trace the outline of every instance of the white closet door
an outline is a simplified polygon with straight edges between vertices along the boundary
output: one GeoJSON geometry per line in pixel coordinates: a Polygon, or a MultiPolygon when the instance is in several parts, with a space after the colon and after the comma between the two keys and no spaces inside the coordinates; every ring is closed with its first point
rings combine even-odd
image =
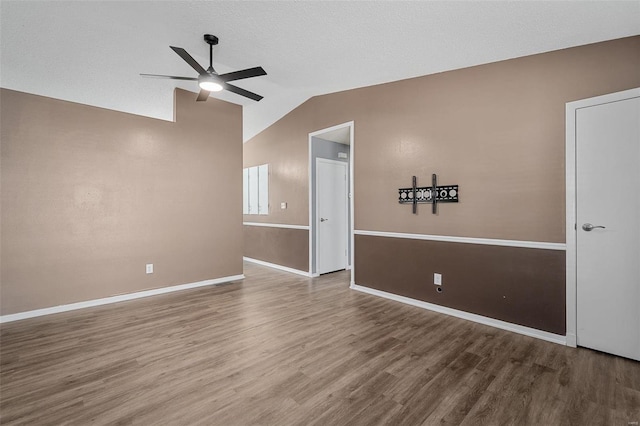
{"type": "Polygon", "coordinates": [[[633,359],[640,360],[640,130],[640,98],[629,99],[578,109],[576,116],[576,165],[577,197],[576,209],[577,225],[577,344],[583,346],[633,359]]]}

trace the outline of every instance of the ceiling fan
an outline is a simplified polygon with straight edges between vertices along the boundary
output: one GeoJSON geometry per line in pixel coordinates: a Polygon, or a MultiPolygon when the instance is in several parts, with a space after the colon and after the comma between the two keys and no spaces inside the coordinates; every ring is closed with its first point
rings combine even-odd
{"type": "Polygon", "coordinates": [[[228,83],[228,82],[248,78],[265,75],[267,74],[262,67],[256,67],[224,74],[218,74],[214,69],[212,65],[213,61],[213,46],[219,43],[218,37],[208,34],[204,34],[204,41],[209,44],[210,50],[210,57],[209,66],[206,70],[195,61],[183,48],[171,46],[169,47],[174,51],[198,73],[198,77],[187,77],[149,74],[139,74],[144,77],[164,78],[169,79],[198,81],[200,91],[196,100],[199,101],[206,101],[212,91],[217,91],[226,90],[259,102],[263,97],[259,95],[228,83]]]}

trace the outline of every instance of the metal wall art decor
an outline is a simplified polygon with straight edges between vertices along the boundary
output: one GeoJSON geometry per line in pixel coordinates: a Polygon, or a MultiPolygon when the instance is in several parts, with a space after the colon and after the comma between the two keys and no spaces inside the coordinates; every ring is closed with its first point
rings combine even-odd
{"type": "Polygon", "coordinates": [[[400,204],[412,204],[413,214],[417,214],[417,203],[432,203],[432,213],[437,214],[437,203],[444,202],[450,202],[457,203],[459,194],[458,185],[453,185],[437,186],[437,175],[432,173],[432,186],[428,187],[417,187],[417,181],[416,176],[413,176],[412,184],[412,188],[400,188],[398,200],[400,204]]]}

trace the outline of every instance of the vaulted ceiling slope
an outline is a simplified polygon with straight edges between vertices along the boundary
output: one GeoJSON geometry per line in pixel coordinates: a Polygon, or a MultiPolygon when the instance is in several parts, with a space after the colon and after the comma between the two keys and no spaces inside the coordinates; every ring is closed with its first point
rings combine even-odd
{"type": "Polygon", "coordinates": [[[170,49],[169,45],[183,47],[201,64],[208,63],[208,49],[201,37],[207,32],[221,38],[215,56],[215,67],[221,73],[262,65],[268,76],[239,81],[236,85],[264,96],[263,101],[255,102],[227,92],[219,92],[215,97],[244,105],[244,140],[248,140],[312,96],[424,75],[563,48],[640,34],[640,1],[460,2],[393,1],[303,2],[169,1],[165,2],[63,1],[4,1],[0,2],[0,85],[5,88],[168,120],[173,119],[173,87],[178,87],[197,92],[196,83],[141,78],[138,73],[149,73],[193,76],[193,70],[170,49]]]}

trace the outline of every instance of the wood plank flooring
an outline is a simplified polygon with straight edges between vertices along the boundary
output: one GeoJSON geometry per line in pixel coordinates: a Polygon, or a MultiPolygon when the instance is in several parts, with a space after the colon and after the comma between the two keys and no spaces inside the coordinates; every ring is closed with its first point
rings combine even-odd
{"type": "Polygon", "coordinates": [[[4,324],[0,329],[0,423],[42,425],[132,424],[151,425],[550,425],[624,425],[640,421],[640,363],[585,349],[569,348],[356,292],[348,289],[348,273],[341,272],[310,279],[246,263],[244,281],[4,324]]]}

